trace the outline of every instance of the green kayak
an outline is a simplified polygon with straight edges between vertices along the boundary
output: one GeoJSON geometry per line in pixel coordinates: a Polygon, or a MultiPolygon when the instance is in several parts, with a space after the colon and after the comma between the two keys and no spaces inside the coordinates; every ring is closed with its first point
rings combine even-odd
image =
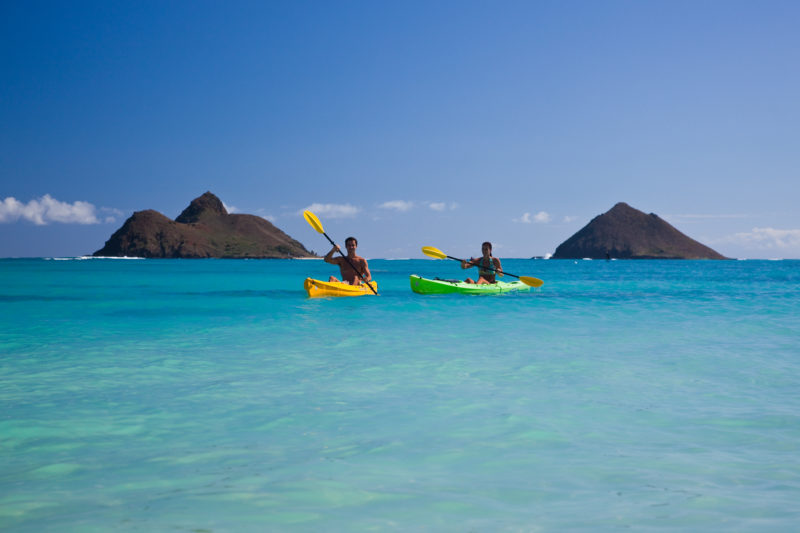
{"type": "Polygon", "coordinates": [[[527,291],[531,288],[521,281],[505,282],[499,281],[493,284],[485,284],[481,285],[468,283],[458,280],[428,279],[415,275],[410,275],[410,283],[412,291],[421,294],[448,294],[452,293],[471,294],[491,294],[515,291],[527,291]]]}

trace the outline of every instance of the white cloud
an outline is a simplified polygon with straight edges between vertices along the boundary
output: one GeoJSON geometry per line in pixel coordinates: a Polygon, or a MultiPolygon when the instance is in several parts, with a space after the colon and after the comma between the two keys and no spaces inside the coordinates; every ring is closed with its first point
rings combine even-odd
{"type": "Polygon", "coordinates": [[[222,202],[224,207],[227,212],[227,213],[231,214],[240,213],[239,209],[235,206],[230,206],[222,202]]]}
{"type": "Polygon", "coordinates": [[[395,210],[399,212],[406,212],[413,208],[414,205],[413,202],[400,200],[394,200],[382,203],[379,207],[385,209],[390,209],[395,210]]]}
{"type": "Polygon", "coordinates": [[[537,223],[546,223],[551,220],[551,216],[547,212],[541,211],[533,215],[528,212],[524,213],[520,218],[514,220],[514,222],[524,223],[528,224],[536,222],[537,223]]]}
{"type": "Polygon", "coordinates": [[[360,212],[360,208],[347,204],[326,204],[314,203],[304,209],[318,215],[324,215],[330,218],[345,218],[354,216],[360,212]]]}
{"type": "MultiPolygon", "coordinates": [[[[59,201],[47,194],[40,198],[32,200],[27,203],[23,203],[12,197],[5,198],[0,204],[0,223],[14,222],[20,219],[27,220],[37,225],[46,225],[52,222],[59,223],[96,224],[101,223],[97,216],[95,206],[90,203],[82,201],[77,201],[71,204],[59,201]]],[[[108,210],[114,214],[117,210],[108,210]]]]}
{"type": "Polygon", "coordinates": [[[579,218],[576,216],[570,216],[568,215],[563,218],[564,223],[569,223],[573,222],[579,218]]]}
{"type": "Polygon", "coordinates": [[[447,210],[454,210],[458,208],[458,204],[452,201],[449,205],[445,202],[428,202],[428,207],[433,210],[441,212],[447,210]]]}
{"type": "Polygon", "coordinates": [[[724,242],[753,247],[758,249],[769,250],[800,250],[800,229],[794,229],[786,230],[771,228],[754,228],[749,232],[745,232],[737,233],[722,240],[724,242]]]}

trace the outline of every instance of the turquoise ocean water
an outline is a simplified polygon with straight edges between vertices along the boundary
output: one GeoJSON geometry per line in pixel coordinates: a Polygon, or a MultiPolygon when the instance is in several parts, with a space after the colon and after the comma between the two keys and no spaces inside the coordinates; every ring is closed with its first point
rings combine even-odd
{"type": "Polygon", "coordinates": [[[800,261],[555,261],[503,260],[507,271],[543,278],[545,285],[528,293],[488,296],[419,296],[409,290],[408,275],[464,277],[456,262],[425,260],[370,261],[381,296],[308,300],[301,286],[306,275],[325,279],[334,269],[317,261],[143,260],[0,260],[0,530],[13,532],[172,531],[207,532],[311,531],[791,531],[800,523],[800,261]]]}

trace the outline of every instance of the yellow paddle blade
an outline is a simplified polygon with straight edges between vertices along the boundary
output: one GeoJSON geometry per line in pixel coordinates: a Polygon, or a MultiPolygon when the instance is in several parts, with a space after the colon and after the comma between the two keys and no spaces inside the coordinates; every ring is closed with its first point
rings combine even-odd
{"type": "Polygon", "coordinates": [[[428,246],[422,247],[422,252],[426,255],[439,259],[443,259],[447,258],[447,255],[434,247],[428,246]]]}
{"type": "Polygon", "coordinates": [[[317,232],[322,234],[324,233],[324,229],[319,219],[311,212],[306,210],[302,213],[305,219],[317,232]]]}
{"type": "Polygon", "coordinates": [[[527,285],[534,287],[539,287],[543,285],[543,280],[537,278],[526,276],[520,276],[519,279],[524,283],[527,285]]]}

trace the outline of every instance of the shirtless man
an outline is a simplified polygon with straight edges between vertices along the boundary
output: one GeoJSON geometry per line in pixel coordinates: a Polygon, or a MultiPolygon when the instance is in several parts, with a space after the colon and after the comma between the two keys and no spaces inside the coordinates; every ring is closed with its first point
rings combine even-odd
{"type": "MultiPolygon", "coordinates": [[[[324,258],[325,263],[335,264],[339,266],[342,278],[342,282],[353,285],[357,285],[364,281],[371,282],[371,274],[368,267],[367,260],[360,256],[356,255],[357,241],[354,237],[348,237],[345,241],[347,251],[347,259],[343,256],[338,256],[334,257],[334,253],[340,250],[339,246],[334,244],[333,247],[324,258]],[[356,267],[360,272],[354,271],[346,259],[356,267]],[[364,277],[362,280],[362,273],[364,277]]],[[[334,276],[330,276],[329,282],[338,282],[339,280],[334,276]]]]}
{"type": "Polygon", "coordinates": [[[468,261],[462,261],[462,269],[466,269],[475,266],[479,266],[479,276],[477,281],[473,281],[470,277],[465,280],[467,283],[480,284],[492,284],[496,282],[496,275],[503,276],[500,260],[491,255],[492,250],[492,246],[490,242],[484,242],[482,245],[482,257],[478,258],[472,258],[468,261]]]}

